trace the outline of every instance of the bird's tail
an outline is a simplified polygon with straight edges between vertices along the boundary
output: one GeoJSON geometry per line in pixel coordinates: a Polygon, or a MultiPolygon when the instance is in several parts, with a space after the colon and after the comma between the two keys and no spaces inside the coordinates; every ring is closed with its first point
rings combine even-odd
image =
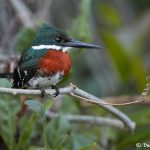
{"type": "Polygon", "coordinates": [[[0,73],[0,78],[9,78],[7,79],[13,78],[13,73],[0,73]]]}

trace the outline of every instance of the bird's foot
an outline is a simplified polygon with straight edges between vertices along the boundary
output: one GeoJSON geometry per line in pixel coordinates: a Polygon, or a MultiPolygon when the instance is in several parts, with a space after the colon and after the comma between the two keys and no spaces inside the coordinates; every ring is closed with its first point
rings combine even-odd
{"type": "Polygon", "coordinates": [[[40,89],[41,93],[41,98],[45,98],[43,97],[47,94],[46,93],[44,89],[40,89]]]}
{"type": "Polygon", "coordinates": [[[53,95],[55,97],[59,95],[59,88],[53,85],[50,87],[56,91],[53,95]]]}

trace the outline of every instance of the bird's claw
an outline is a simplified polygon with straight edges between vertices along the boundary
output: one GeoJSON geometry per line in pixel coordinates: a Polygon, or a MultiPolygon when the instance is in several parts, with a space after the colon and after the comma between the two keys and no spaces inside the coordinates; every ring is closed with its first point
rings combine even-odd
{"type": "Polygon", "coordinates": [[[41,96],[43,99],[46,94],[45,90],[44,89],[40,89],[41,93],[41,96]]]}
{"type": "Polygon", "coordinates": [[[59,95],[59,88],[53,85],[50,87],[56,91],[53,95],[55,97],[59,95]]]}

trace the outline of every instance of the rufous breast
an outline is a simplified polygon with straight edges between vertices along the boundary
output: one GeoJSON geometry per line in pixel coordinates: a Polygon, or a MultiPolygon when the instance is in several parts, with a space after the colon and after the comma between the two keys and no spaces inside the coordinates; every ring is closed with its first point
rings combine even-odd
{"type": "Polygon", "coordinates": [[[71,68],[72,62],[70,57],[68,53],[65,53],[61,51],[55,50],[50,50],[41,58],[40,59],[38,65],[38,69],[43,72],[43,73],[48,75],[50,74],[54,74],[58,72],[63,72],[65,76],[66,75],[68,74],[71,68]]]}

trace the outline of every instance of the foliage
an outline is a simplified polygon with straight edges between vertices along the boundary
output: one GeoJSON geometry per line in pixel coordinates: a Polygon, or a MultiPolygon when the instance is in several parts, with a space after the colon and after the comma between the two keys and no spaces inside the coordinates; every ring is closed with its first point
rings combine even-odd
{"type": "MultiPolygon", "coordinates": [[[[40,21],[45,22],[46,19],[52,25],[57,25],[61,18],[64,18],[64,22],[60,22],[61,26],[69,25],[65,28],[73,38],[88,42],[103,43],[103,49],[97,54],[95,50],[87,51],[75,51],[71,53],[74,61],[74,66],[70,74],[60,86],[66,84],[66,80],[70,80],[78,84],[79,87],[86,87],[83,89],[91,89],[89,92],[102,96],[131,95],[140,94],[143,90],[146,83],[145,79],[150,69],[149,56],[149,28],[147,28],[149,17],[149,2],[145,0],[131,1],[97,1],[87,0],[77,1],[69,0],[67,2],[56,1],[52,0],[52,6],[46,11],[50,5],[48,1],[42,1],[43,7],[40,6],[41,0],[23,1],[31,11],[33,15],[32,21],[36,24],[40,21]],[[76,10],[79,6],[79,12],[73,11],[69,5],[70,3],[76,10]],[[55,8],[58,14],[53,13],[55,8]],[[63,13],[58,12],[63,9],[63,13]],[[52,18],[56,18],[54,22],[52,18]],[[144,20],[146,17],[146,23],[144,20]],[[40,17],[40,19],[35,20],[40,17]],[[105,95],[101,93],[106,93],[105,95]]],[[[75,123],[70,123],[65,116],[67,114],[89,114],[97,116],[109,116],[106,111],[95,106],[87,105],[83,104],[68,96],[59,97],[57,102],[51,100],[53,99],[46,97],[42,102],[40,98],[31,96],[26,98],[28,100],[24,103],[29,106],[29,110],[18,120],[18,113],[21,108],[21,96],[12,96],[5,94],[0,94],[0,147],[4,149],[13,150],[41,150],[45,149],[52,150],[94,150],[103,149],[124,150],[136,149],[136,143],[150,143],[149,117],[150,117],[149,105],[142,104],[129,106],[119,107],[119,109],[125,113],[138,124],[134,133],[130,133],[112,128],[95,126],[87,124],[75,123]],[[58,113],[58,117],[54,118],[47,118],[46,113],[50,110],[58,113]],[[19,134],[18,140],[16,136],[19,127],[19,134]],[[105,139],[106,145],[102,144],[105,139]]],[[[12,53],[16,53],[20,54],[23,50],[31,46],[35,36],[35,29],[24,26],[21,27],[18,13],[14,13],[14,7],[5,1],[0,1],[0,32],[2,36],[0,38],[0,48],[3,53],[7,54],[7,48],[12,53]]],[[[6,80],[0,78],[0,87],[11,87],[11,83],[6,80]]]]}
{"type": "Polygon", "coordinates": [[[20,32],[15,36],[13,43],[13,49],[18,52],[21,52],[25,49],[30,47],[35,37],[36,33],[33,29],[25,27],[23,28],[22,28],[20,32]]]}

